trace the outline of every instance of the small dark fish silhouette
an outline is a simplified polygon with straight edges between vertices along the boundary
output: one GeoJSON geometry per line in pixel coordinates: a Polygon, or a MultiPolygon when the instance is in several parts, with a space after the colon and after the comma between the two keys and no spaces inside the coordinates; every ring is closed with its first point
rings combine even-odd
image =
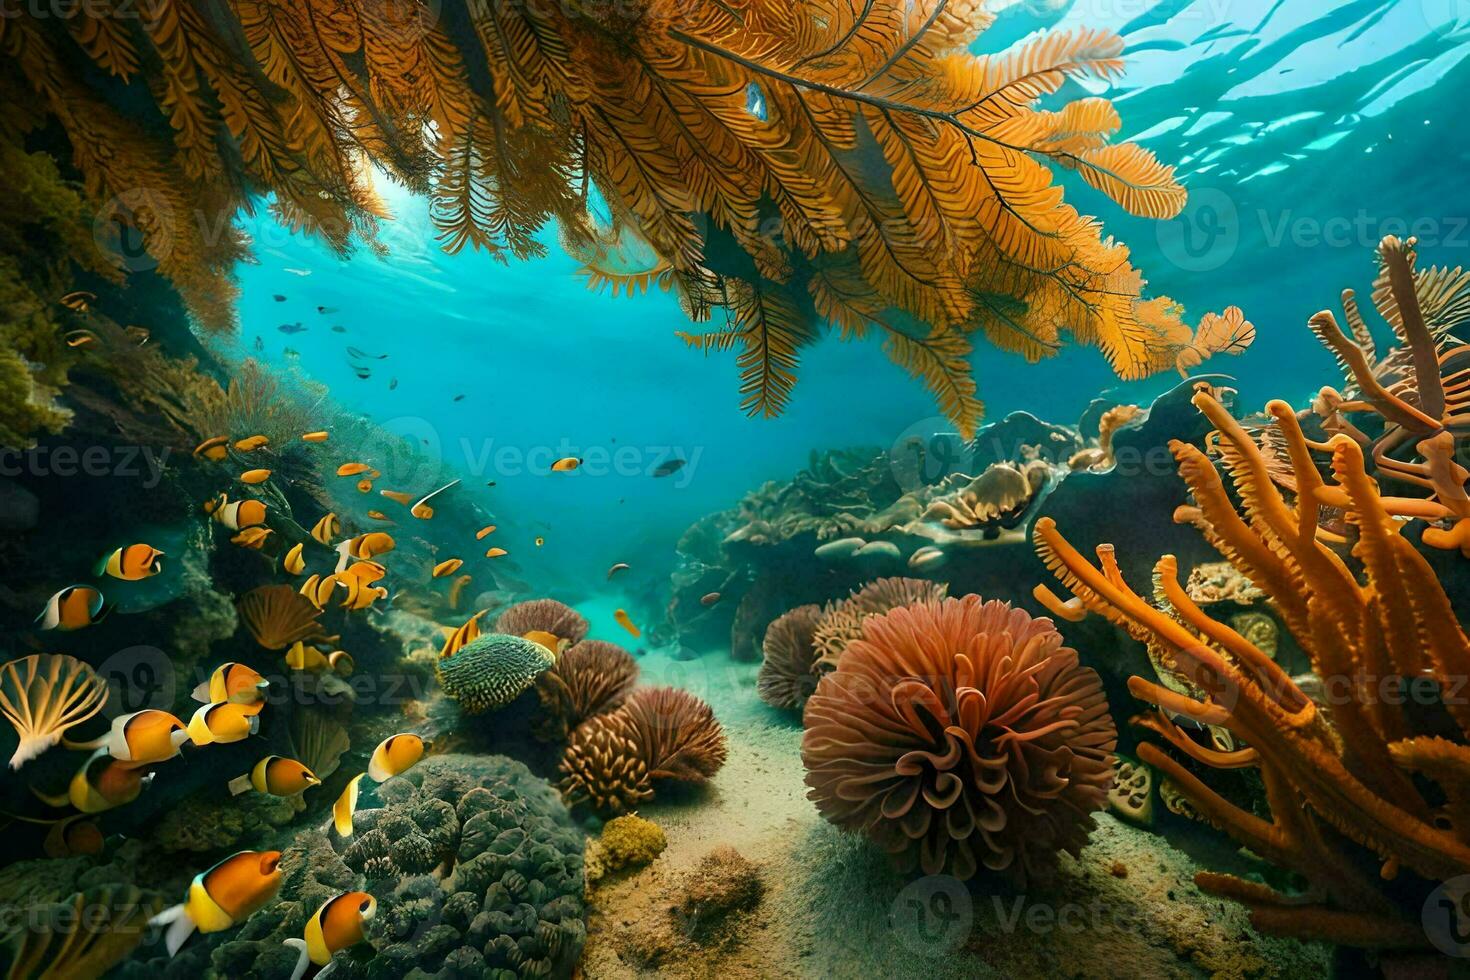
{"type": "Polygon", "coordinates": [[[337,308],[318,305],[316,308],[319,314],[325,315],[337,312],[337,308]]]}
{"type": "Polygon", "coordinates": [[[496,481],[491,480],[486,483],[486,487],[492,487],[496,486],[496,481]]]}
{"type": "Polygon", "coordinates": [[[393,390],[397,388],[398,382],[397,377],[390,379],[390,382],[388,386],[389,390],[393,390]]]}
{"type": "Polygon", "coordinates": [[[285,302],[287,298],[285,295],[279,294],[273,294],[274,301],[279,302],[285,302]]]}
{"type": "Polygon", "coordinates": [[[358,378],[366,380],[371,376],[371,372],[370,368],[363,366],[357,366],[353,368],[358,378]]]}
{"type": "Polygon", "coordinates": [[[347,352],[350,357],[357,359],[373,359],[380,360],[388,358],[388,354],[370,354],[352,346],[348,346],[347,352]]]}
{"type": "Polygon", "coordinates": [[[465,394],[456,394],[453,399],[454,402],[460,402],[465,398],[465,394]]]}
{"type": "Polygon", "coordinates": [[[666,477],[677,472],[685,466],[687,461],[685,459],[676,457],[668,459],[658,465],[652,472],[652,477],[657,478],[666,477]]]}
{"type": "Polygon", "coordinates": [[[256,351],[264,351],[264,346],[263,340],[260,335],[256,335],[254,343],[254,347],[256,351]]]}
{"type": "Polygon", "coordinates": [[[299,321],[295,323],[282,324],[277,328],[280,332],[288,334],[295,334],[305,332],[308,328],[304,327],[299,321]]]}
{"type": "Polygon", "coordinates": [[[339,333],[339,334],[346,333],[346,328],[341,325],[333,325],[331,328],[332,332],[339,333]]]}

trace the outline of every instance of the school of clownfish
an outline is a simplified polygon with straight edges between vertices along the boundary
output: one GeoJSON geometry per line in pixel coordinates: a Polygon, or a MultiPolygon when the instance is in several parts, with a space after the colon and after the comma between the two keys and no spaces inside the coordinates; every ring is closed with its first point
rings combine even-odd
{"type": "MultiPolygon", "coordinates": [[[[75,808],[78,812],[61,820],[23,820],[53,824],[56,853],[100,850],[100,833],[84,818],[133,802],[153,779],[152,768],[181,755],[185,743],[198,747],[239,742],[257,733],[270,682],[244,663],[222,663],[192,694],[201,705],[186,724],[168,711],[150,708],[115,718],[107,735],[87,744],[62,740],[67,747],[93,750],[62,795],[34,794],[50,806],[75,808]]],[[[273,899],[281,884],[280,851],[240,851],[194,877],[182,902],[156,915],[149,924],[162,927],[170,957],[196,932],[219,932],[236,926],[273,899]]],[[[335,512],[321,516],[309,533],[314,542],[335,549],[339,559],[330,574],[311,574],[298,590],[321,610],[342,589],[342,609],[364,611],[390,594],[380,583],[388,571],[378,558],[394,549],[396,541],[384,531],[369,531],[332,544],[343,530],[335,512]]],[[[332,955],[363,940],[365,925],[377,908],[372,895],[350,890],[327,900],[307,922],[302,938],[285,940],[300,953],[291,980],[298,980],[314,965],[320,978],[330,972],[332,955]]],[[[332,808],[332,827],[340,837],[350,837],[363,779],[380,783],[408,770],[424,756],[427,745],[416,733],[398,733],[382,741],[372,753],[367,770],[351,778],[332,808]]],[[[227,784],[232,795],[254,792],[279,797],[293,797],[321,784],[317,776],[299,760],[269,754],[227,784]]],[[[254,498],[232,499],[224,492],[204,504],[204,512],[232,533],[231,543],[261,551],[272,535],[266,503],[254,498]]],[[[72,584],[52,595],[36,620],[38,629],[69,631],[96,624],[111,610],[99,588],[72,584]]],[[[132,582],[162,573],[165,553],[143,542],[116,549],[98,562],[94,574],[132,582]]],[[[298,639],[284,653],[285,666],[301,672],[349,674],[354,666],[345,650],[326,651],[298,639]]],[[[415,519],[433,518],[432,500],[461,482],[457,479],[421,497],[384,488],[379,495],[407,507],[415,519]]],[[[480,611],[458,628],[445,628],[444,657],[479,636],[480,611]]],[[[358,477],[357,490],[368,494],[381,474],[362,462],[348,462],[337,468],[338,477],[358,477]]],[[[194,456],[219,463],[229,458],[230,439],[214,436],[197,446],[194,456]]],[[[291,546],[281,558],[281,568],[293,578],[307,572],[304,540],[291,546]]],[[[461,558],[447,558],[433,566],[431,579],[452,577],[465,565],[461,558]]],[[[238,474],[239,483],[255,487],[270,479],[273,471],[256,466],[238,474]]],[[[267,436],[257,435],[233,441],[236,453],[249,454],[268,444],[267,436]]],[[[552,472],[573,472],[582,460],[568,456],[553,463],[552,472]]],[[[621,608],[614,619],[635,638],[642,633],[621,608]]],[[[300,437],[308,443],[326,442],[329,433],[316,430],[300,437]]],[[[493,523],[475,532],[480,542],[498,529],[493,523]]],[[[492,560],[509,552],[493,545],[484,554],[492,560]]],[[[471,577],[463,575],[451,585],[456,596],[471,577]]],[[[369,510],[369,518],[392,523],[381,511],[369,510]]],[[[607,577],[629,566],[617,562],[607,577]]]]}

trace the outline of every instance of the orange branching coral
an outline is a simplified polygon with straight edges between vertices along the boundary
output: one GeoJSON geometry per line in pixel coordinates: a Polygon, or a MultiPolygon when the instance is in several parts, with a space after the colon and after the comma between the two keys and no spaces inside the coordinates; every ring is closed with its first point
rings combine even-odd
{"type": "Polygon", "coordinates": [[[541,715],[536,734],[546,741],[560,741],[587,719],[612,711],[623,704],[636,683],[639,670],[637,662],[630,653],[615,644],[597,640],[582,640],[561,654],[552,668],[538,676],[536,684],[541,706],[541,715]]]}
{"type": "Polygon", "coordinates": [[[1197,447],[1177,442],[1170,447],[1216,545],[1267,597],[1308,658],[1323,690],[1338,693],[1318,704],[1267,655],[1228,626],[1210,619],[1181,585],[1174,557],[1165,555],[1155,568],[1155,586],[1166,608],[1148,603],[1124,583],[1110,546],[1099,546],[1096,565],[1074,550],[1049,518],[1039,520],[1033,532],[1039,552],[1076,598],[1064,603],[1043,585],[1036,597],[1067,619],[1095,610],[1168,658],[1195,692],[1186,695],[1135,676],[1129,690],[1160,709],[1138,720],[1186,757],[1207,767],[1259,769],[1268,798],[1269,820],[1232,805],[1170,755],[1153,745],[1140,745],[1139,758],[1162,770],[1199,813],[1266,859],[1300,873],[1310,885],[1305,896],[1290,896],[1225,875],[1201,874],[1200,887],[1247,903],[1261,930],[1370,946],[1420,946],[1426,942],[1417,904],[1399,908],[1382,883],[1407,870],[1433,883],[1470,872],[1470,745],[1470,710],[1462,699],[1447,698],[1417,715],[1388,689],[1405,680],[1437,682],[1445,692],[1470,671],[1470,645],[1431,566],[1402,533],[1394,505],[1367,475],[1362,447],[1348,435],[1336,434],[1324,448],[1331,453],[1330,481],[1320,472],[1296,415],[1281,401],[1266,407],[1292,465],[1296,497],[1283,496],[1257,443],[1208,391],[1198,392],[1193,400],[1217,430],[1215,440],[1244,511],[1238,512],[1215,464],[1197,447]],[[1350,554],[1362,568],[1357,573],[1318,526],[1322,506],[1340,509],[1357,535],[1350,554]],[[1229,731],[1240,747],[1230,751],[1204,747],[1174,724],[1173,716],[1229,731]],[[1458,738],[1434,737],[1425,727],[1441,713],[1458,738]],[[1353,843],[1381,862],[1380,875],[1363,866],[1353,843]]]}
{"type": "Polygon", "coordinates": [[[862,637],[862,622],[869,617],[885,613],[895,608],[923,601],[940,599],[948,594],[947,584],[912,578],[891,577],[874,580],[852,593],[849,598],[830,606],[815,630],[813,642],[819,655],[817,669],[825,671],[836,667],[845,648],[852,642],[862,637]]]}
{"type": "Polygon", "coordinates": [[[570,644],[576,644],[584,639],[589,629],[588,621],[572,608],[556,600],[543,598],[519,603],[510,607],[495,620],[494,632],[520,636],[533,632],[548,633],[570,644]]]}
{"type": "Polygon", "coordinates": [[[107,685],[90,666],[68,655],[36,654],[10,661],[0,667],[0,708],[19,736],[19,745],[10,760],[10,767],[15,770],[60,742],[67,729],[96,715],[109,697],[107,685]]]}
{"type": "Polygon", "coordinates": [[[763,640],[763,658],[757,681],[757,693],[761,700],[774,707],[785,709],[800,709],[815,688],[818,679],[817,666],[817,650],[813,642],[816,629],[824,614],[822,606],[812,604],[797,607],[785,613],[770,624],[763,640]]]}
{"type": "Polygon", "coordinates": [[[862,638],[848,646],[834,672],[825,675],[805,708],[802,754],[810,796],[825,818],[842,828],[867,834],[908,869],[969,879],[983,866],[1024,880],[1047,869],[1060,849],[1076,855],[1094,826],[1089,814],[1106,806],[1116,732],[1097,673],[1081,665],[1051,623],[1001,602],[970,596],[916,603],[864,621],[862,638]]]}
{"type": "Polygon", "coordinates": [[[696,320],[722,309],[724,328],[688,338],[698,348],[738,350],[745,408],[753,414],[778,414],[794,385],[798,354],[827,325],[850,337],[878,334],[895,363],[926,382],[966,434],[982,413],[968,361],[972,334],[1035,361],[1060,349],[1063,330],[1101,349],[1119,375],[1132,378],[1169,366],[1192,337],[1169,302],[1142,303],[1143,280],[1124,246],[1103,235],[1099,222],[1064,203],[1053,169],[1065,168],[1134,215],[1173,217],[1186,199],[1171,170],[1138,145],[1111,142],[1122,121],[1106,98],[1051,102],[1069,79],[1112,79],[1122,70],[1122,38],[1089,28],[1035,37],[1003,53],[975,56],[969,48],[994,20],[975,0],[697,0],[677,6],[642,0],[604,11],[535,6],[225,0],[205,11],[181,0],[156,0],[141,26],[122,20],[122,5],[102,4],[79,32],[66,19],[24,10],[0,23],[6,102],[33,105],[30,126],[56,121],[90,197],[121,225],[138,230],[148,253],[208,324],[230,322],[229,270],[244,248],[243,235],[213,225],[268,190],[276,218],[343,251],[374,236],[386,212],[370,182],[374,167],[429,198],[445,249],[482,248],[497,257],[538,255],[541,229],[552,219],[602,282],[642,289],[653,282],[675,289],[696,320]]]}
{"type": "Polygon", "coordinates": [[[237,603],[237,609],[241,620],[258,643],[266,649],[275,650],[283,649],[298,641],[319,635],[322,631],[317,619],[323,611],[289,585],[270,585],[256,588],[245,594],[237,603]]]}

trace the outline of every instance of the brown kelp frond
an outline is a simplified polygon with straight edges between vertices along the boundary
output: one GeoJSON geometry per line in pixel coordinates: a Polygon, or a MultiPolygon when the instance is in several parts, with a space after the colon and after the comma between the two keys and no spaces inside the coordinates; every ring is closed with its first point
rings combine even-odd
{"type": "Polygon", "coordinates": [[[999,54],[975,56],[968,47],[993,21],[977,3],[940,0],[695,1],[675,11],[647,0],[613,12],[475,6],[452,14],[414,4],[345,5],[328,0],[227,0],[207,13],[181,0],[158,0],[141,30],[102,9],[81,28],[26,11],[0,25],[0,47],[42,111],[60,125],[93,203],[108,202],[207,325],[231,321],[230,268],[245,246],[229,220],[257,192],[271,192],[275,217],[343,252],[374,238],[386,213],[369,179],[374,167],[429,197],[444,249],[477,248],[503,259],[540,254],[539,231],[554,219],[596,278],[634,290],[654,283],[677,292],[696,321],[721,307],[730,322],[713,346],[737,350],[743,407],[756,416],[780,413],[795,381],[797,351],[833,323],[847,336],[880,331],[894,361],[925,382],[967,436],[982,412],[965,359],[973,332],[1033,359],[1059,350],[1064,330],[1102,350],[1119,376],[1135,378],[1173,364],[1183,351],[1221,348],[1184,327],[1173,304],[1146,305],[1126,248],[1104,236],[1100,223],[1064,203],[1053,173],[1063,167],[1130,213],[1158,219],[1177,215],[1186,197],[1171,168],[1137,145],[1113,141],[1122,123],[1109,100],[1090,97],[1052,104],[1068,79],[1111,79],[1121,71],[1122,39],[1109,31],[1084,29],[1040,35],[999,54]],[[143,65],[158,75],[151,91],[115,97],[143,65]],[[625,242],[649,252],[627,270],[625,242]]]}

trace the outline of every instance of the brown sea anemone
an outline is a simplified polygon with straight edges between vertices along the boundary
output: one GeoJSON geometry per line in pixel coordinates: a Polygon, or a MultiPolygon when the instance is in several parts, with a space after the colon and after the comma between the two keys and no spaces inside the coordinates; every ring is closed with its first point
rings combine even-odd
{"type": "Polygon", "coordinates": [[[637,689],[616,713],[626,716],[651,778],[699,783],[709,779],[721,768],[727,758],[727,746],[723,730],[708,704],[688,691],[671,687],[637,689]]]}
{"type": "Polygon", "coordinates": [[[536,735],[546,741],[563,741],[569,732],[591,717],[612,711],[624,703],[637,680],[639,668],[633,656],[617,644],[596,640],[584,640],[563,652],[553,667],[537,677],[537,690],[543,712],[536,728],[536,735]]]}
{"type": "Polygon", "coordinates": [[[620,710],[604,715],[594,716],[574,731],[560,763],[560,790],[569,806],[584,804],[605,817],[630,812],[653,795],[648,769],[625,715],[620,710]]]}
{"type": "Polygon", "coordinates": [[[1106,805],[1116,732],[1097,673],[1081,665],[1048,619],[1034,619],[1025,611],[972,595],[898,608],[863,622],[863,638],[848,645],[836,670],[824,677],[805,708],[802,754],[810,797],[827,820],[846,830],[863,832],[894,856],[901,867],[968,880],[980,867],[1007,872],[1020,882],[1051,867],[1059,850],[1077,853],[1094,825],[1090,814],[1106,805]]]}
{"type": "Polygon", "coordinates": [[[816,670],[817,651],[813,643],[815,631],[824,614],[823,607],[814,604],[800,606],[790,610],[769,625],[763,643],[763,659],[757,681],[757,693],[761,700],[774,707],[784,709],[800,709],[815,688],[818,678],[816,670]]]}
{"type": "Polygon", "coordinates": [[[947,593],[949,585],[916,578],[890,577],[876,580],[851,593],[850,597],[829,607],[814,633],[813,641],[818,657],[817,669],[822,672],[835,668],[844,649],[862,636],[862,622],[870,616],[882,614],[896,608],[923,601],[942,599],[947,593]]]}
{"type": "Polygon", "coordinates": [[[323,611],[290,585],[270,585],[256,588],[242,596],[237,605],[238,615],[258,644],[269,650],[281,650],[298,641],[319,635],[322,631],[317,619],[323,611]]]}
{"type": "Polygon", "coordinates": [[[586,637],[589,627],[587,620],[572,608],[556,600],[543,598],[515,604],[500,614],[494,625],[495,632],[521,636],[531,632],[546,632],[571,644],[579,643],[586,637]]]}

